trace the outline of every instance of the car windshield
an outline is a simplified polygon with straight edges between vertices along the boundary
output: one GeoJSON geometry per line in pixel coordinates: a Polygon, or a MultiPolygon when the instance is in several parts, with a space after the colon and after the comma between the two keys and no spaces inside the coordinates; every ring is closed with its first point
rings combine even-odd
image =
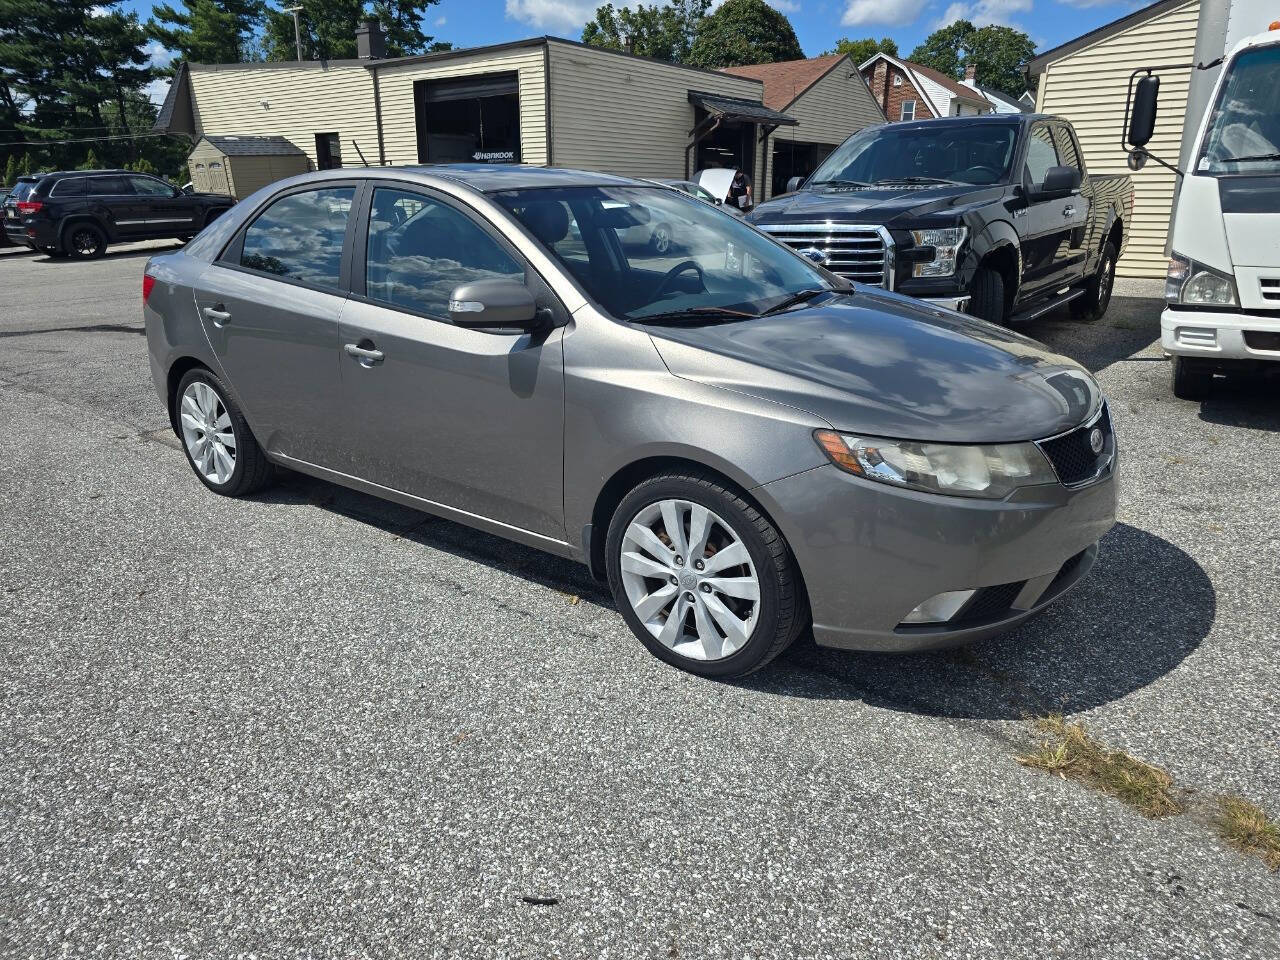
{"type": "Polygon", "coordinates": [[[628,320],[676,319],[709,321],[742,319],[826,291],[847,289],[843,281],[818,268],[733,217],[681,193],[660,187],[585,186],[577,187],[505,191],[493,195],[579,282],[589,296],[614,316],[628,320]]]}
{"type": "Polygon", "coordinates": [[[835,150],[815,171],[808,184],[862,185],[913,182],[951,182],[972,185],[993,184],[1005,180],[1010,169],[1017,140],[1016,125],[984,121],[969,124],[933,123],[918,125],[885,125],[860,131],[835,150]]]}
{"type": "Polygon", "coordinates": [[[1280,69],[1280,44],[1268,47],[1245,50],[1230,64],[1209,124],[1198,166],[1200,172],[1212,174],[1224,173],[1269,174],[1280,173],[1280,85],[1276,79],[1280,69]]]}

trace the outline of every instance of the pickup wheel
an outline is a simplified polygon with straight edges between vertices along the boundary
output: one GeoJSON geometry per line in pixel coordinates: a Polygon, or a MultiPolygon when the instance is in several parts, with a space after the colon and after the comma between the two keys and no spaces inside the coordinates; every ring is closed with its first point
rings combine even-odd
{"type": "Polygon", "coordinates": [[[1175,397],[1179,399],[1198,402],[1206,399],[1211,389],[1213,379],[1214,369],[1210,363],[1202,359],[1179,356],[1172,357],[1171,367],[1172,391],[1175,397]]]}
{"type": "Polygon", "coordinates": [[[1104,246],[1096,273],[1086,284],[1084,294],[1071,301],[1069,305],[1071,315],[1076,319],[1090,321],[1098,319],[1105,314],[1113,291],[1117,257],[1117,252],[1114,244],[1109,240],[1104,246]]]}
{"type": "Polygon", "coordinates": [[[981,267],[975,274],[970,287],[970,314],[984,320],[997,324],[1004,324],[1007,320],[1005,309],[1005,288],[1003,276],[996,270],[989,267],[981,267]]]}

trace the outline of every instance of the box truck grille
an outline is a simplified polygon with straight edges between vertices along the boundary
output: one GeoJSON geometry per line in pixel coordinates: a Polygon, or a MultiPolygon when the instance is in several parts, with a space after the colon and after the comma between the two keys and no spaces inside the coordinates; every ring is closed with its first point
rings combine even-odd
{"type": "Polygon", "coordinates": [[[1273,301],[1280,301],[1280,278],[1261,278],[1259,281],[1261,296],[1265,299],[1273,301]]]}
{"type": "Polygon", "coordinates": [[[760,224],[757,228],[804,254],[836,274],[854,281],[876,286],[891,287],[893,249],[891,239],[883,228],[874,226],[840,224],[821,222],[815,223],[760,224]]]}

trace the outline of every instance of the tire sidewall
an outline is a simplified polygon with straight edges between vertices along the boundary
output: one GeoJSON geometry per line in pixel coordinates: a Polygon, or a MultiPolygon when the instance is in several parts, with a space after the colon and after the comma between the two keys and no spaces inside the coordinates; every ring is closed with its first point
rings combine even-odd
{"type": "Polygon", "coordinates": [[[1005,303],[1004,278],[999,272],[989,267],[982,267],[975,273],[970,289],[971,305],[970,309],[973,316],[994,324],[1003,325],[1007,319],[1005,315],[1005,303]],[[993,298],[997,303],[988,305],[983,302],[989,285],[993,298]],[[989,316],[978,312],[979,305],[990,308],[986,312],[994,312],[997,316],[989,316]]]}
{"type": "Polygon", "coordinates": [[[768,658],[775,645],[781,599],[775,561],[750,514],[739,498],[729,491],[727,496],[707,483],[684,477],[664,477],[642,483],[624,498],[615,511],[608,530],[605,547],[608,581],[617,608],[634,634],[656,658],[692,673],[714,678],[736,677],[752,671],[768,658]],[[652,635],[635,614],[621,579],[621,547],[625,531],[638,513],[650,504],[666,499],[678,499],[697,503],[716,514],[729,525],[747,549],[756,573],[761,593],[755,628],[745,645],[730,656],[717,661],[701,661],[685,657],[668,648],[652,635]]]}
{"type": "Polygon", "coordinates": [[[240,486],[246,470],[246,457],[247,425],[224,384],[211,372],[202,368],[194,368],[182,377],[176,389],[173,400],[175,430],[187,461],[196,477],[212,492],[231,496],[240,486]],[[214,390],[228,414],[236,444],[235,467],[225,483],[219,485],[205,477],[194,461],[183,436],[180,418],[182,397],[193,382],[202,382],[214,390]]]}

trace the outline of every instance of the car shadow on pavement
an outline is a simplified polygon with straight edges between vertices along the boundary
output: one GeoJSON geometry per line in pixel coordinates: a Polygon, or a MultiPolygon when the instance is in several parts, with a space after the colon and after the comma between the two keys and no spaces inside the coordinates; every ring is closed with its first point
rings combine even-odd
{"type": "Polygon", "coordinates": [[[1236,374],[1215,382],[1212,392],[1200,405],[1199,416],[1202,421],[1216,425],[1275,432],[1280,431],[1280,403],[1276,399],[1280,394],[1277,389],[1280,384],[1280,369],[1251,375],[1236,374]]]}
{"type": "MultiPolygon", "coordinates": [[[[147,259],[153,256],[168,254],[181,249],[185,245],[175,241],[172,245],[150,247],[143,249],[133,249],[113,250],[109,248],[101,257],[94,258],[98,261],[105,261],[135,259],[147,259]]],[[[59,257],[54,257],[42,252],[37,252],[32,258],[32,262],[43,265],[61,265],[69,263],[84,264],[95,260],[83,260],[65,256],[59,257]]]]}
{"type": "Polygon", "coordinates": [[[1145,298],[1113,297],[1106,315],[1092,322],[1074,319],[1065,307],[1032,321],[1014,326],[1014,331],[1040,341],[1052,349],[1065,354],[1095,373],[1119,361],[1137,359],[1164,362],[1160,355],[1138,358],[1140,354],[1160,339],[1160,321],[1161,301],[1145,298]]]}
{"type": "Polygon", "coordinates": [[[771,667],[742,681],[747,686],[777,695],[829,699],[858,699],[875,706],[932,716],[983,719],[1015,719],[1057,711],[1070,714],[1113,702],[1173,671],[1207,637],[1215,618],[1216,596],[1208,576],[1193,558],[1166,540],[1121,523],[1104,538],[1098,563],[1079,587],[1041,615],[1008,634],[967,647],[917,654],[880,654],[839,651],[816,646],[811,637],[803,637],[771,667]]]}

